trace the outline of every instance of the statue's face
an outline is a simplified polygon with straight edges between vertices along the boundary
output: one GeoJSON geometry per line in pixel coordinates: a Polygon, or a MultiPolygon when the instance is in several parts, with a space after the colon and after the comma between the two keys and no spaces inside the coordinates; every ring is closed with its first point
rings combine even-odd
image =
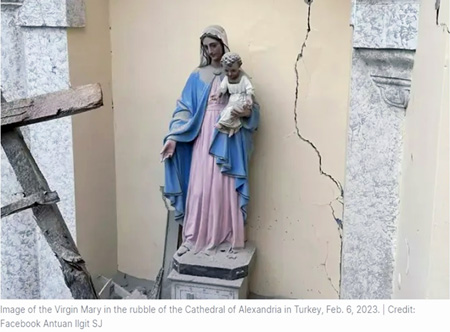
{"type": "Polygon", "coordinates": [[[239,76],[240,71],[240,67],[237,62],[234,62],[231,66],[227,66],[224,68],[225,72],[229,79],[230,80],[236,80],[239,76]]]}
{"type": "Polygon", "coordinates": [[[207,53],[211,58],[211,60],[215,62],[219,62],[221,59],[223,54],[223,50],[222,46],[220,42],[214,39],[209,37],[205,37],[202,42],[203,46],[207,53]]]}

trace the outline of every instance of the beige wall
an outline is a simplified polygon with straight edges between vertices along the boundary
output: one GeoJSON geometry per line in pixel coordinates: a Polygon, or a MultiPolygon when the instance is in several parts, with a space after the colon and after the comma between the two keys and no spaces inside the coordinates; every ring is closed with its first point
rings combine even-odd
{"type": "Polygon", "coordinates": [[[114,133],[111,88],[111,65],[109,27],[109,12],[107,0],[86,0],[86,28],[69,29],[68,36],[70,76],[71,84],[75,86],[98,82],[102,85],[104,107],[73,117],[73,131],[77,233],[77,245],[92,275],[101,274],[112,277],[117,271],[116,187],[115,178],[114,133]]]}
{"type": "MultiPolygon", "coordinates": [[[[189,74],[198,63],[199,36],[204,26],[221,23],[227,30],[231,48],[243,57],[245,70],[252,76],[262,108],[261,126],[255,138],[255,151],[251,165],[251,200],[247,232],[249,239],[257,244],[257,260],[250,284],[251,291],[264,296],[304,298],[336,298],[339,285],[340,237],[329,203],[340,218],[342,209],[335,199],[339,194],[334,184],[320,173],[317,153],[296,136],[294,123],[295,59],[304,40],[308,8],[302,1],[286,0],[275,6],[273,1],[229,1],[225,7],[221,1],[149,1],[87,0],[87,27],[69,30],[69,58],[72,86],[100,81],[103,87],[105,107],[73,118],[78,246],[92,273],[112,275],[117,269],[137,277],[154,279],[162,263],[166,213],[159,189],[163,182],[163,169],[158,156],[176,100],[189,74]],[[115,100],[114,118],[111,106],[111,84],[113,80],[115,100]],[[108,18],[112,26],[110,43],[108,18]]],[[[401,220],[398,237],[394,298],[441,298],[449,296],[448,276],[449,264],[449,211],[448,64],[449,35],[435,25],[433,3],[422,0],[418,48],[415,60],[411,98],[406,117],[401,220]]],[[[342,183],[344,178],[346,125],[351,54],[350,0],[329,1],[313,2],[311,13],[311,32],[299,67],[300,82],[298,114],[301,134],[316,145],[322,158],[322,169],[342,183]]],[[[441,22],[448,22],[448,0],[441,2],[441,22]]]]}
{"type": "MultiPolygon", "coordinates": [[[[394,275],[396,282],[394,292],[394,298],[449,298],[449,135],[448,62],[449,36],[443,29],[435,24],[434,2],[421,0],[418,47],[415,58],[412,82],[411,100],[406,115],[404,164],[403,172],[401,221],[397,245],[397,267],[394,275]]],[[[448,24],[448,0],[441,1],[440,21],[448,24]]]]}
{"type": "MultiPolygon", "coordinates": [[[[262,109],[261,125],[255,139],[255,151],[251,165],[251,203],[249,208],[248,237],[257,244],[257,260],[250,285],[251,291],[261,295],[300,298],[336,298],[339,285],[340,237],[330,204],[340,193],[332,181],[319,173],[319,159],[314,149],[296,136],[293,111],[295,88],[294,63],[305,37],[308,8],[303,1],[289,0],[277,2],[265,0],[232,1],[126,1],[110,0],[113,88],[115,112],[115,124],[118,242],[118,264],[121,271],[141,278],[154,279],[162,263],[166,212],[159,189],[163,182],[163,166],[159,161],[159,153],[175,103],[189,74],[199,63],[199,37],[204,27],[211,24],[222,24],[227,30],[231,49],[241,54],[245,69],[252,77],[262,109]]],[[[346,125],[351,55],[350,0],[328,1],[313,2],[311,13],[311,31],[303,59],[299,64],[300,81],[299,124],[302,134],[316,145],[321,154],[323,170],[342,183],[344,178],[346,125]]],[[[342,210],[339,203],[333,202],[338,217],[342,210]]]]}

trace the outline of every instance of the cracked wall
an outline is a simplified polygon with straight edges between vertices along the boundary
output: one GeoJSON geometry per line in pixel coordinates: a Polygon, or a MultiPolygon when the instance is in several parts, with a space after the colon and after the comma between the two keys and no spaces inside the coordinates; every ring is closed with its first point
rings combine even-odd
{"type": "Polygon", "coordinates": [[[343,182],[351,54],[350,1],[313,1],[310,13],[310,31],[302,57],[295,62],[305,39],[308,17],[308,5],[302,0],[289,0],[278,3],[271,1],[229,1],[225,7],[221,1],[191,1],[187,3],[160,1],[110,1],[116,150],[117,199],[119,269],[125,273],[153,280],[161,266],[166,216],[167,212],[160,196],[159,186],[163,184],[163,168],[159,161],[159,151],[176,101],[188,76],[199,60],[199,37],[204,27],[215,23],[223,25],[227,31],[231,49],[241,54],[246,72],[252,77],[262,110],[261,125],[255,137],[255,150],[251,164],[251,199],[247,232],[248,239],[255,242],[257,249],[256,265],[250,283],[250,290],[258,295],[292,298],[338,298],[341,243],[339,222],[342,218],[341,189],[338,184],[343,182]],[[298,74],[298,98],[294,116],[294,108],[297,80],[295,66],[298,74]]]}
{"type": "MultiPolygon", "coordinates": [[[[269,145],[285,145],[290,152],[287,156],[284,148],[276,153],[282,165],[277,171],[276,163],[266,168],[266,174],[275,171],[271,186],[275,193],[266,192],[274,203],[273,211],[265,205],[265,197],[258,193],[253,206],[258,206],[255,224],[249,224],[249,237],[254,236],[258,249],[259,259],[261,254],[268,255],[265,261],[257,260],[257,270],[253,276],[252,285],[256,293],[261,292],[265,295],[304,298],[336,297],[339,292],[340,279],[339,274],[341,242],[342,196],[343,190],[341,183],[344,174],[339,172],[343,162],[345,128],[346,111],[339,106],[346,106],[348,91],[348,82],[349,58],[344,45],[349,46],[347,12],[340,2],[340,13],[334,21],[328,17],[330,3],[313,2],[308,6],[301,2],[299,9],[301,16],[298,22],[303,38],[296,42],[297,46],[293,69],[295,76],[293,114],[294,133],[283,138],[274,136],[277,143],[265,141],[269,145]],[[281,257],[289,257],[289,251],[296,257],[296,267],[287,268],[286,262],[272,263],[281,242],[282,249],[281,257]],[[335,44],[329,40],[334,37],[331,28],[342,34],[335,44]],[[338,69],[338,74],[334,81],[331,77],[330,67],[338,69]],[[328,135],[335,135],[334,147],[326,142],[328,135]],[[335,159],[331,156],[333,147],[340,157],[335,159]],[[336,127],[330,128],[332,121],[336,121],[336,127]],[[339,91],[343,92],[341,99],[338,95],[339,91]],[[265,276],[273,274],[272,280],[265,276]],[[338,51],[333,58],[332,51],[338,51]],[[300,281],[296,286],[294,279],[300,281]],[[276,194],[284,201],[278,200],[276,194]],[[267,268],[273,272],[266,273],[267,268]],[[282,275],[276,273],[278,268],[282,275]],[[264,215],[270,216],[267,220],[264,215]]],[[[255,157],[261,152],[256,151],[255,157]]],[[[269,99],[268,104],[272,107],[269,99]]]]}

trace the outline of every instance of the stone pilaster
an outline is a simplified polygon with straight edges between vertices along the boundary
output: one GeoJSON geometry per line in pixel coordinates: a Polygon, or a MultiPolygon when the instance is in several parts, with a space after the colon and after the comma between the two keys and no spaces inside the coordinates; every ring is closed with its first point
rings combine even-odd
{"type": "Polygon", "coordinates": [[[418,1],[397,0],[393,1],[355,0],[353,4],[352,23],[354,29],[350,108],[349,115],[344,206],[344,222],[341,281],[341,298],[352,299],[385,299],[391,297],[393,290],[393,274],[394,270],[396,238],[400,205],[400,190],[403,141],[403,126],[409,98],[410,84],[413,62],[417,41],[418,18],[419,8],[418,1]]]}
{"type": "MultiPolygon", "coordinates": [[[[64,1],[48,0],[37,1],[27,0],[23,1],[2,1],[1,11],[2,19],[2,89],[5,99],[9,101],[69,88],[69,71],[66,28],[70,26],[84,26],[84,1],[68,0],[64,1]]],[[[2,283],[1,292],[2,298],[71,298],[71,294],[66,286],[57,260],[37,227],[30,210],[2,219],[1,249],[2,253],[2,283]]],[[[29,126],[22,129],[27,143],[49,184],[52,189],[57,191],[61,199],[58,205],[75,240],[75,210],[72,135],[72,126],[70,117],[48,122],[29,126]]],[[[21,198],[22,190],[2,150],[2,206],[21,198]]]]}

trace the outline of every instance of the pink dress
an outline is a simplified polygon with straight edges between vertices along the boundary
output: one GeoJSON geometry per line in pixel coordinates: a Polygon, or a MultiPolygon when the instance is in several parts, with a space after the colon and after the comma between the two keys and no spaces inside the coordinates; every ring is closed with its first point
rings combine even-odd
{"type": "Polygon", "coordinates": [[[244,222],[242,213],[239,207],[238,193],[235,189],[235,178],[222,174],[213,157],[209,152],[215,124],[221,112],[227,104],[224,100],[213,101],[210,96],[216,93],[220,85],[220,76],[216,76],[214,79],[201,129],[193,147],[192,159],[183,230],[183,240],[193,246],[195,253],[204,249],[211,249],[225,242],[230,243],[233,248],[244,248],[244,222]]]}

